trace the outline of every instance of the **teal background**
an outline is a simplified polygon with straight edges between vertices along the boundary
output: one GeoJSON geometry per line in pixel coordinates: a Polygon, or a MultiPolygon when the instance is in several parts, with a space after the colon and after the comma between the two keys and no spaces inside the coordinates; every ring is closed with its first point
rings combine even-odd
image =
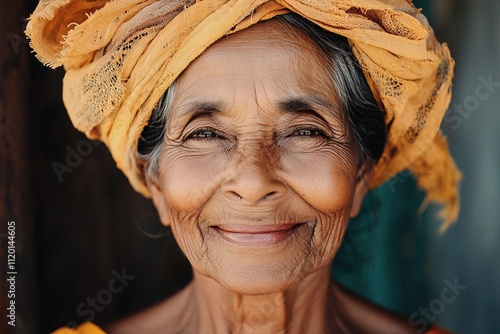
{"type": "MultiPolygon", "coordinates": [[[[459,115],[454,104],[463,105],[475,98],[480,76],[500,84],[500,1],[490,0],[469,1],[461,0],[441,0],[436,1],[415,1],[416,7],[421,7],[434,28],[439,40],[447,42],[456,61],[452,102],[442,125],[442,131],[448,139],[451,152],[464,175],[461,191],[461,213],[458,221],[442,237],[438,232],[440,221],[435,218],[437,207],[432,205],[420,216],[417,212],[424,194],[417,189],[413,178],[404,172],[371,193],[365,200],[361,214],[351,221],[345,240],[332,269],[335,279],[356,292],[390,309],[407,316],[440,300],[447,281],[467,286],[453,302],[444,304],[445,308],[434,314],[436,323],[457,333],[500,333],[500,193],[500,87],[494,87],[488,99],[480,100],[479,106],[459,115]]],[[[417,319],[426,319],[420,315],[417,319]]],[[[414,328],[420,330],[422,325],[414,328]]]]}

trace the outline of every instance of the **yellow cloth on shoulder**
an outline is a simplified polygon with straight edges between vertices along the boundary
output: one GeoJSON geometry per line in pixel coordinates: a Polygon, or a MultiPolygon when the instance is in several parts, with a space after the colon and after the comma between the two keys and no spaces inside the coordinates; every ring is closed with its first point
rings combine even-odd
{"type": "Polygon", "coordinates": [[[104,331],[94,324],[89,322],[86,322],[75,329],[64,327],[66,328],[61,328],[53,332],[52,334],[107,334],[104,331]]]}
{"type": "Polygon", "coordinates": [[[236,32],[260,21],[289,12],[295,12],[325,29],[347,38],[377,101],[386,110],[388,135],[385,151],[375,167],[375,175],[370,186],[374,188],[407,168],[416,176],[418,184],[426,193],[426,202],[435,201],[444,205],[441,214],[444,228],[456,220],[459,210],[458,188],[461,176],[438,129],[450,101],[454,62],[447,46],[438,42],[426,19],[410,0],[138,0],[41,0],[30,18],[26,31],[40,60],[53,67],[64,66],[66,72],[63,88],[63,99],[74,126],[90,138],[102,140],[108,147],[119,168],[125,173],[134,188],[145,196],[149,196],[138,157],[137,146],[142,130],[149,121],[152,111],[165,91],[187,66],[207,48],[223,36],[236,32]]]}
{"type": "MultiPolygon", "coordinates": [[[[61,328],[51,334],[107,334],[101,329],[92,323],[88,322],[81,325],[77,329],[65,328],[61,328]]],[[[442,329],[438,327],[434,327],[425,333],[427,334],[452,334],[452,333],[442,329]]]]}

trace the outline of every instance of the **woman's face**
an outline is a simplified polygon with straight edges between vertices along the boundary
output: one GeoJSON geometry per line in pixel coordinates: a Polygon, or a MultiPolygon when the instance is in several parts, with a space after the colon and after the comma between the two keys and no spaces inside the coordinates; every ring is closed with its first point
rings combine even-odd
{"type": "Polygon", "coordinates": [[[166,136],[161,155],[158,182],[148,181],[152,196],[163,223],[171,226],[176,239],[196,271],[214,279],[232,291],[255,294],[283,291],[295,285],[307,276],[330,263],[339,247],[350,216],[358,210],[366,190],[359,167],[358,150],[318,47],[295,28],[286,28],[276,21],[268,21],[223,39],[209,48],[187,68],[177,81],[172,110],[168,117],[166,136]]]}

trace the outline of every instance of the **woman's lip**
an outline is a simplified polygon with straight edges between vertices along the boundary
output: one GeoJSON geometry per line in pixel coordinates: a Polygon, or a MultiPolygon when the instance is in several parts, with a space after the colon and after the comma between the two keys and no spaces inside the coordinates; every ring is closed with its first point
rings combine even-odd
{"type": "Polygon", "coordinates": [[[213,226],[220,235],[226,240],[233,243],[244,246],[260,246],[276,244],[282,241],[293,231],[303,223],[298,224],[263,225],[253,225],[249,226],[241,225],[223,225],[213,226]]]}
{"type": "Polygon", "coordinates": [[[274,232],[287,231],[300,224],[300,223],[292,224],[286,224],[270,225],[272,224],[264,225],[236,225],[226,224],[214,226],[226,232],[236,233],[253,234],[267,233],[274,232]]]}

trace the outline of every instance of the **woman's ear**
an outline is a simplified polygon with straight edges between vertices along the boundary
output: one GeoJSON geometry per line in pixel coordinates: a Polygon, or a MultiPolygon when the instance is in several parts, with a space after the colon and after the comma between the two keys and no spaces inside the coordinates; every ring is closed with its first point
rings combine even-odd
{"type": "Polygon", "coordinates": [[[161,221],[164,226],[170,226],[170,220],[168,212],[167,207],[165,196],[161,188],[156,181],[154,181],[149,178],[146,179],[146,184],[149,190],[151,198],[155,207],[156,207],[158,213],[161,221]]]}
{"type": "Polygon", "coordinates": [[[373,165],[369,162],[365,161],[359,169],[357,175],[355,188],[350,216],[352,218],[358,215],[364,198],[367,193],[369,189],[369,185],[374,173],[373,165]]]}

